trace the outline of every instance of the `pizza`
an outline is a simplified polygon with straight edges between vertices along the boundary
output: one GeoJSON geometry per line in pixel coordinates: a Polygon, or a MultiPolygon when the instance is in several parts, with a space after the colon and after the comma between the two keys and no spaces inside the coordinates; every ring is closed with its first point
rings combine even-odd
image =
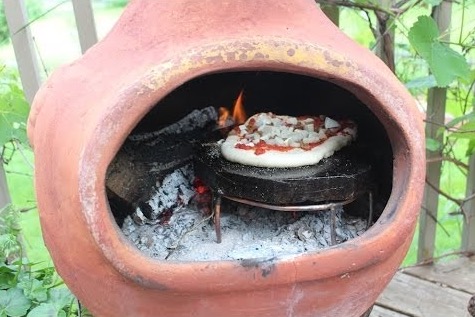
{"type": "Polygon", "coordinates": [[[230,131],[227,137],[221,144],[221,152],[224,158],[233,162],[251,166],[275,168],[296,167],[316,164],[324,158],[331,156],[336,151],[347,145],[355,139],[357,134],[356,124],[350,120],[335,120],[323,115],[317,116],[302,116],[296,117],[284,115],[278,115],[270,112],[266,113],[258,113],[249,118],[244,124],[237,126],[230,131]]]}

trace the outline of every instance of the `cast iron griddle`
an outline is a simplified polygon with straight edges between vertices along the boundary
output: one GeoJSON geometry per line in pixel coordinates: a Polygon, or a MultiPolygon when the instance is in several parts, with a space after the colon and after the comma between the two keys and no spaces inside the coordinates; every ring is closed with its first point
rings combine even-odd
{"type": "Polygon", "coordinates": [[[364,159],[364,155],[356,148],[351,146],[336,152],[334,155],[314,165],[294,168],[266,168],[249,166],[230,162],[223,158],[218,143],[197,144],[197,151],[194,158],[195,174],[214,192],[221,195],[230,196],[276,205],[299,204],[303,203],[340,201],[354,199],[363,193],[368,191],[372,183],[371,166],[364,159]]]}

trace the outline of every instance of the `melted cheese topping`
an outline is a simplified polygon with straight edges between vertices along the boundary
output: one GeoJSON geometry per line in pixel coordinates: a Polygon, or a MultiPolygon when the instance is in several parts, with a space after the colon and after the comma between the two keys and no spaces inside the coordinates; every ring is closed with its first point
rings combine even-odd
{"type": "Polygon", "coordinates": [[[356,125],[350,120],[337,121],[325,116],[312,117],[308,116],[302,117],[296,117],[281,115],[276,115],[272,113],[259,113],[249,118],[244,124],[233,129],[221,146],[222,155],[228,160],[241,164],[264,167],[292,167],[316,164],[323,158],[329,156],[356,138],[356,125]]]}

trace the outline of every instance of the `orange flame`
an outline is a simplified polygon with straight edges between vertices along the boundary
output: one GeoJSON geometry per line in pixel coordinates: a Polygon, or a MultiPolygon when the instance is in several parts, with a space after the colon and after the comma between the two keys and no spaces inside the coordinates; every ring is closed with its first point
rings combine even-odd
{"type": "Polygon", "coordinates": [[[243,90],[242,90],[234,103],[232,111],[232,117],[230,111],[224,107],[219,107],[219,112],[218,127],[225,127],[231,125],[241,124],[245,122],[247,118],[247,114],[246,113],[243,104],[243,90]]]}
{"type": "Polygon", "coordinates": [[[243,104],[243,90],[241,90],[241,91],[233,106],[233,114],[232,116],[235,124],[241,124],[245,122],[247,118],[247,117],[243,104]]]}
{"type": "Polygon", "coordinates": [[[223,107],[220,107],[219,109],[219,113],[218,126],[221,127],[225,127],[230,116],[230,112],[227,108],[223,107]]]}

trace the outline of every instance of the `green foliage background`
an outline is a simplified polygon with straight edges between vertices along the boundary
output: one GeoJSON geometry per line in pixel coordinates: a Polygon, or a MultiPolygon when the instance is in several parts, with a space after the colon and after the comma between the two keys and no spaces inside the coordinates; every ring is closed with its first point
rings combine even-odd
{"type": "Polygon", "coordinates": [[[5,13],[3,5],[1,5],[0,8],[0,43],[4,43],[8,41],[9,39],[9,32],[6,19],[5,13]]]}

